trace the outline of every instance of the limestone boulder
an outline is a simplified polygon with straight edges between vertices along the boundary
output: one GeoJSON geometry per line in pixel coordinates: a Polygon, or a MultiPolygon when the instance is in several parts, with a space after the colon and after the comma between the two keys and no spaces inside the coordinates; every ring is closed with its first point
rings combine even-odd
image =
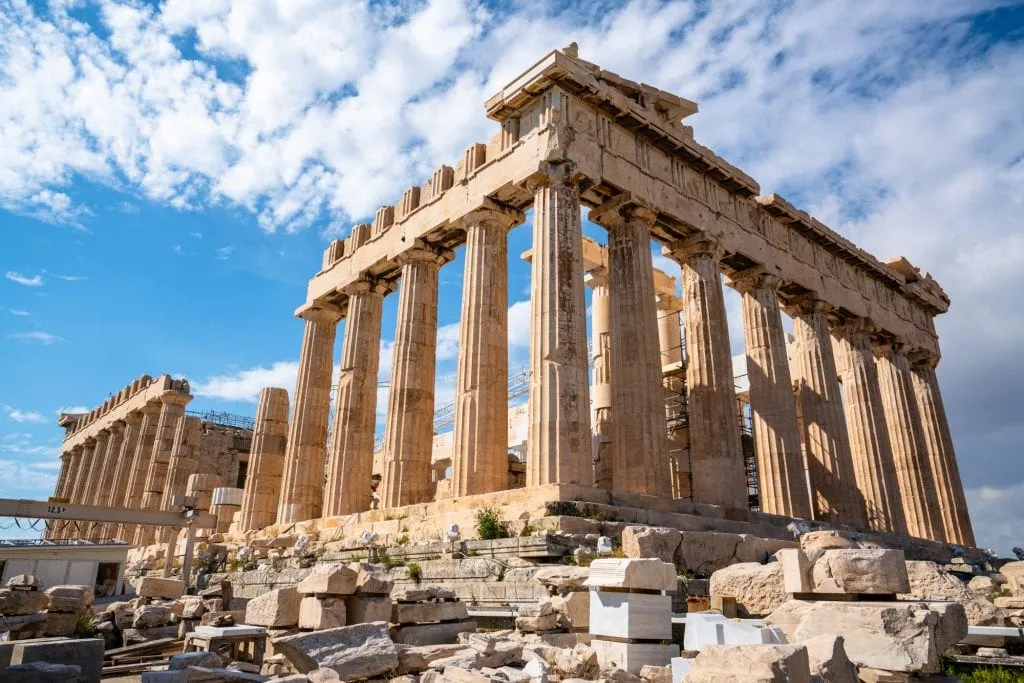
{"type": "Polygon", "coordinates": [[[772,562],[764,565],[757,563],[739,563],[714,572],[710,580],[710,595],[735,598],[738,612],[743,617],[768,614],[788,600],[789,596],[784,588],[782,563],[772,562]]]}
{"type": "Polygon", "coordinates": [[[409,586],[395,587],[391,593],[391,597],[394,602],[420,602],[446,600],[453,600],[457,597],[456,593],[453,589],[443,586],[428,585],[430,586],[409,586]]]}
{"type": "Polygon", "coordinates": [[[45,591],[48,601],[48,610],[54,612],[81,612],[92,603],[93,591],[83,586],[73,585],[61,585],[49,588],[45,591]]]}
{"type": "Polygon", "coordinates": [[[961,640],[967,634],[967,620],[962,605],[954,602],[933,603],[917,602],[839,602],[790,600],[772,612],[764,621],[765,626],[781,627],[789,642],[800,643],[822,635],[843,635],[846,654],[856,666],[907,673],[931,674],[939,671],[941,654],[961,640]]]}
{"type": "Polygon", "coordinates": [[[1016,561],[1003,564],[999,569],[999,573],[1006,579],[1006,588],[1015,596],[1024,597],[1024,561],[1016,561]]]}
{"type": "Polygon", "coordinates": [[[681,680],[686,683],[720,683],[724,681],[733,681],[737,683],[810,683],[810,673],[807,648],[802,645],[713,645],[705,646],[696,657],[694,666],[681,680]]]}
{"type": "Polygon", "coordinates": [[[321,630],[336,628],[346,625],[346,612],[344,599],[340,597],[320,597],[312,595],[307,595],[301,598],[298,625],[300,629],[321,630]]]}
{"type": "Polygon", "coordinates": [[[388,596],[366,595],[352,595],[344,597],[347,624],[368,623],[382,621],[386,622],[390,620],[392,612],[392,601],[388,596]]]}
{"type": "Polygon", "coordinates": [[[644,665],[641,669],[639,675],[642,680],[648,683],[672,683],[673,680],[671,667],[665,666],[644,665]]]}
{"type": "Polygon", "coordinates": [[[801,535],[799,541],[799,547],[803,549],[854,549],[860,547],[858,543],[853,539],[851,533],[837,530],[820,530],[806,533],[801,535]]]}
{"type": "Polygon", "coordinates": [[[292,586],[266,592],[251,600],[246,604],[245,619],[246,624],[263,626],[273,628],[291,627],[298,624],[301,598],[296,588],[292,586]]]}
{"type": "Polygon", "coordinates": [[[591,593],[587,591],[575,591],[564,595],[555,596],[550,599],[552,608],[560,617],[560,626],[577,630],[588,630],[590,621],[590,611],[591,593]]]}
{"type": "Polygon", "coordinates": [[[536,632],[553,630],[559,627],[559,614],[552,612],[547,614],[536,616],[518,616],[515,621],[515,625],[517,630],[525,632],[536,632]]]}
{"type": "Polygon", "coordinates": [[[958,602],[963,605],[969,624],[1000,626],[1004,624],[1004,615],[998,607],[985,598],[973,592],[959,579],[954,575],[941,569],[936,563],[924,561],[907,561],[906,566],[909,577],[909,591],[901,591],[901,598],[924,600],[949,600],[958,602]]]}
{"type": "Polygon", "coordinates": [[[221,668],[225,665],[222,659],[217,653],[211,652],[202,651],[198,652],[192,652],[176,655],[171,658],[168,666],[168,670],[174,671],[187,669],[189,667],[221,668]]]}
{"type": "Polygon", "coordinates": [[[1002,596],[994,599],[995,606],[1007,610],[1019,610],[1024,609],[1024,597],[1008,596],[1002,596]]]}
{"type": "Polygon", "coordinates": [[[13,590],[8,588],[0,590],[0,615],[14,616],[36,614],[46,609],[48,604],[48,598],[46,594],[35,590],[13,590]]]}
{"type": "Polygon", "coordinates": [[[588,576],[589,571],[587,567],[564,565],[541,568],[534,573],[533,580],[540,583],[554,593],[561,593],[573,591],[583,588],[588,576]]]}
{"type": "Polygon", "coordinates": [[[588,645],[580,643],[571,649],[561,649],[554,665],[565,678],[593,679],[599,671],[599,665],[596,651],[588,645]]]}
{"type": "Polygon", "coordinates": [[[29,574],[19,574],[14,576],[13,576],[7,581],[6,586],[8,588],[14,588],[24,590],[40,590],[41,584],[36,576],[29,574]]]}
{"type": "Polygon", "coordinates": [[[448,601],[444,602],[394,603],[390,622],[401,624],[434,622],[464,619],[468,617],[467,605],[460,601],[448,601]]]}
{"type": "Polygon", "coordinates": [[[298,584],[297,589],[301,595],[326,595],[339,596],[352,595],[356,590],[358,573],[349,566],[340,565],[316,569],[298,584]]]}
{"type": "Polygon", "coordinates": [[[857,594],[887,594],[906,593],[909,588],[908,574],[904,555],[901,550],[875,549],[831,549],[823,552],[820,558],[815,561],[811,572],[812,592],[833,592],[857,594]]]}
{"type": "Polygon", "coordinates": [[[46,619],[43,629],[43,635],[50,637],[70,637],[74,634],[79,614],[66,612],[47,612],[46,619]]]}
{"type": "Polygon", "coordinates": [[[429,668],[432,662],[452,657],[466,648],[464,644],[453,643],[422,646],[396,645],[399,663],[398,671],[402,674],[418,673],[429,668]]]}
{"type": "Polygon", "coordinates": [[[200,619],[207,610],[203,599],[198,596],[183,596],[178,602],[180,608],[177,613],[184,619],[200,619]]]}
{"type": "Polygon", "coordinates": [[[143,629],[164,626],[170,623],[172,619],[173,613],[169,605],[158,604],[142,605],[134,611],[134,615],[132,621],[132,628],[139,629],[143,629]]]}
{"type": "Polygon", "coordinates": [[[989,576],[974,576],[967,584],[968,590],[982,598],[991,601],[1001,589],[999,583],[989,576]]]}
{"type": "Polygon", "coordinates": [[[383,622],[375,622],[281,637],[273,640],[274,651],[285,655],[299,673],[308,673],[319,668],[333,669],[342,680],[349,681],[380,676],[399,668],[398,649],[389,636],[387,624],[383,622]]]}
{"type": "Polygon", "coordinates": [[[623,529],[621,535],[622,551],[627,558],[654,558],[669,563],[674,563],[677,551],[682,541],[682,535],[679,531],[667,528],[639,526],[630,526],[623,529]]]}
{"type": "Polygon", "coordinates": [[[858,683],[858,677],[856,668],[846,655],[843,636],[829,634],[810,638],[799,643],[807,648],[810,673],[812,683],[858,683]]]}
{"type": "Polygon", "coordinates": [[[141,629],[133,628],[127,628],[122,630],[122,638],[124,646],[140,643],[144,643],[165,638],[173,637],[177,637],[178,633],[178,625],[169,625],[141,629]]]}
{"type": "Polygon", "coordinates": [[[389,595],[394,585],[394,581],[382,566],[366,563],[354,563],[348,566],[356,573],[356,593],[367,595],[389,595]]]}
{"type": "Polygon", "coordinates": [[[135,585],[137,597],[150,598],[158,598],[168,600],[175,600],[181,597],[185,591],[185,587],[183,582],[175,579],[154,577],[147,576],[140,578],[135,585]]]}
{"type": "Polygon", "coordinates": [[[682,539],[675,556],[675,565],[681,569],[690,571],[700,577],[710,576],[713,572],[729,566],[735,562],[736,549],[740,541],[740,535],[717,532],[706,532],[688,531],[682,533],[682,539]]]}

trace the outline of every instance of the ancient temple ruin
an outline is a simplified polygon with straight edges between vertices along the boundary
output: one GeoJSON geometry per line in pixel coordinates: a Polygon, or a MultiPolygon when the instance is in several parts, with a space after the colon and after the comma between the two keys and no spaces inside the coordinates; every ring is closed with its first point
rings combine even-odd
{"type": "MultiPolygon", "coordinates": [[[[757,182],[697,142],[684,120],[697,111],[696,103],[585,63],[571,48],[552,52],[487,101],[486,113],[500,128],[489,142],[472,144],[453,166],[444,166],[329,247],[297,313],[305,325],[290,421],[287,391],[267,388],[261,397],[237,531],[334,518],[333,526],[387,520],[368,511],[416,505],[416,514],[443,523],[435,498],[455,500],[466,508],[529,498],[549,504],[582,501],[777,525],[795,518],[968,545],[975,543],[936,374],[940,351],[933,318],[947,310],[950,301],[936,281],[903,258],[881,262],[777,195],[760,196],[757,182]],[[508,361],[508,234],[533,209],[530,352],[523,488],[510,496],[508,361]],[[466,255],[449,483],[440,496],[433,450],[439,270],[461,246],[466,255]],[[741,295],[760,516],[751,518],[721,277],[741,295]],[[374,436],[383,299],[397,290],[399,299],[386,423],[380,451],[379,486],[374,479],[374,436]],[[651,240],[682,268],[681,298],[652,264],[651,240]],[[589,220],[608,230],[608,248],[583,240],[582,207],[589,207],[589,220]],[[345,320],[339,376],[332,378],[336,330],[345,320]],[[592,352],[588,351],[585,294],[593,287],[592,352]],[[793,343],[788,345],[781,312],[793,317],[793,343]]],[[[161,505],[187,485],[168,468],[189,391],[165,375],[88,417],[67,437],[58,497],[95,489],[75,482],[112,481],[105,504],[161,505]]]]}

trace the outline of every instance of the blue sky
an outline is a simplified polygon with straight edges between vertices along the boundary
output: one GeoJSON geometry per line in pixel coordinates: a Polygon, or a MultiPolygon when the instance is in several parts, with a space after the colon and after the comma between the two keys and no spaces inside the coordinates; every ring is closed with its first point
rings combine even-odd
{"type": "MultiPolygon", "coordinates": [[[[934,275],[952,296],[952,310],[937,321],[945,357],[939,371],[980,542],[1004,552],[1019,543],[1024,477],[1020,339],[1024,337],[1024,229],[1024,6],[1009,2],[654,2],[604,3],[583,13],[566,3],[516,2],[499,9],[461,0],[425,0],[393,6],[332,0],[170,0],[152,3],[0,0],[0,496],[44,497],[52,488],[61,433],[54,421],[59,408],[92,407],[139,374],[169,372],[189,377],[197,396],[191,407],[253,414],[260,386],[292,386],[302,327],[292,316],[327,243],[445,163],[453,164],[468,144],[489,139],[496,129],[483,115],[482,101],[552,48],[577,40],[583,59],[698,101],[702,112],[688,120],[697,138],[758,179],[764,193],[779,192],[881,258],[901,254],[934,275]]],[[[450,399],[454,375],[462,255],[442,271],[438,397],[450,399]]],[[[510,284],[512,365],[525,361],[529,269],[514,258],[510,284]]],[[[733,352],[743,351],[737,297],[728,296],[733,352]]],[[[384,380],[397,296],[385,302],[384,380]]],[[[511,233],[510,254],[529,249],[529,228],[511,233]]]]}

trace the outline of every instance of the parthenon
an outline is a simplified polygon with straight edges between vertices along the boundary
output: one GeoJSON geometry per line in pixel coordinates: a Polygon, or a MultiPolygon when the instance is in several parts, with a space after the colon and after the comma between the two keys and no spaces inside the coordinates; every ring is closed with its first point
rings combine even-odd
{"type": "MultiPolygon", "coordinates": [[[[445,165],[328,248],[296,315],[305,323],[290,419],[286,391],[265,389],[256,422],[252,458],[235,527],[244,530],[365,513],[375,506],[372,478],[379,473],[379,507],[389,509],[434,502],[432,457],[439,272],[461,246],[465,255],[449,496],[455,499],[496,494],[509,486],[508,233],[532,217],[532,271],[525,488],[555,503],[603,492],[634,507],[685,510],[692,503],[745,512],[748,500],[723,286],[740,292],[760,513],[973,546],[974,540],[935,368],[941,356],[934,321],[951,303],[937,282],[904,258],[880,261],[777,195],[761,196],[756,181],[697,142],[685,119],[698,111],[695,103],[646,84],[630,81],[581,59],[572,46],[550,53],[484,103],[499,130],[487,143],[471,144],[454,166],[445,165]],[[383,299],[397,291],[398,313],[380,471],[374,473],[374,439],[383,299]],[[653,266],[652,241],[681,268],[681,296],[653,266]],[[581,208],[591,222],[608,230],[607,248],[584,244],[581,208]],[[585,288],[592,287],[592,351],[588,349],[585,288]],[[332,378],[337,328],[344,321],[339,374],[332,378]],[[782,313],[792,318],[793,342],[788,344],[782,313]],[[684,412],[686,431],[672,428],[684,412]],[[684,398],[667,407],[666,393],[684,398]]],[[[71,432],[65,442],[58,498],[111,481],[98,505],[139,500],[142,508],[163,505],[186,488],[170,460],[189,396],[187,385],[165,376],[136,387],[71,432]]],[[[140,530],[133,540],[142,545],[159,540],[140,530]]]]}

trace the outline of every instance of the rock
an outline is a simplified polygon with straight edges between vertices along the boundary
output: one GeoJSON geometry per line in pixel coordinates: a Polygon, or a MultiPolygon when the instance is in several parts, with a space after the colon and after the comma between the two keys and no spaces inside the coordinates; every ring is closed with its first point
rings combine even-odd
{"type": "Polygon", "coordinates": [[[645,665],[640,669],[639,677],[648,683],[672,683],[672,671],[670,666],[661,666],[645,665]]]}
{"type": "Polygon", "coordinates": [[[481,653],[474,648],[474,652],[477,652],[477,662],[480,667],[499,668],[522,659],[523,653],[523,648],[521,644],[508,640],[499,640],[494,643],[492,651],[485,653],[481,653]]]}
{"type": "Polygon", "coordinates": [[[327,668],[336,671],[340,678],[347,681],[374,677],[395,670],[399,665],[397,648],[389,636],[386,622],[367,623],[276,638],[272,641],[275,651],[283,653],[300,673],[308,673],[318,668],[327,668]]]}
{"type": "Polygon", "coordinates": [[[224,667],[224,662],[218,654],[213,652],[200,651],[198,652],[190,652],[173,656],[168,665],[168,670],[174,671],[186,669],[191,666],[217,669],[224,667]]]}
{"type": "Polygon", "coordinates": [[[677,576],[674,565],[655,559],[599,559],[592,562],[589,568],[589,575],[585,585],[591,587],[603,587],[674,591],[677,587],[677,576]]]}
{"type": "Polygon", "coordinates": [[[623,529],[621,533],[622,552],[627,558],[654,558],[669,563],[674,563],[676,554],[682,541],[682,534],[674,529],[654,527],[630,526],[623,529]]]}
{"type": "Polygon", "coordinates": [[[367,563],[352,563],[349,567],[357,573],[356,584],[356,593],[366,595],[389,595],[394,585],[394,581],[381,566],[367,563]]]}
{"type": "Polygon", "coordinates": [[[1009,597],[1005,596],[995,598],[994,605],[999,608],[1014,610],[1024,609],[1024,597],[1009,597]]]}
{"type": "Polygon", "coordinates": [[[298,625],[301,598],[296,588],[292,586],[266,592],[247,602],[245,624],[277,628],[298,625]]]}
{"type": "Polygon", "coordinates": [[[560,625],[569,628],[580,630],[588,630],[590,621],[590,611],[591,593],[587,591],[575,591],[562,596],[554,596],[550,600],[553,611],[560,615],[560,625]]]}
{"type": "Polygon", "coordinates": [[[184,619],[200,619],[207,611],[204,601],[199,596],[183,596],[180,600],[181,610],[179,615],[184,619]]]}
{"type": "Polygon", "coordinates": [[[353,595],[345,597],[346,619],[349,624],[362,623],[368,623],[380,621],[388,622],[391,618],[392,610],[392,600],[386,596],[353,595]]]}
{"type": "Polygon", "coordinates": [[[1016,561],[1003,564],[999,569],[1000,574],[1006,579],[1007,587],[1013,596],[1024,597],[1024,561],[1016,561]]]}
{"type": "Polygon", "coordinates": [[[578,644],[571,650],[561,650],[556,662],[556,667],[565,677],[590,679],[596,676],[599,670],[598,659],[595,650],[586,644],[578,644]]]}
{"type": "Polygon", "coordinates": [[[858,543],[851,538],[849,533],[836,530],[820,530],[806,533],[801,535],[799,541],[801,549],[851,549],[859,547],[858,543]]]}
{"type": "Polygon", "coordinates": [[[930,674],[939,671],[941,653],[961,640],[967,633],[966,615],[960,603],[886,602],[811,602],[791,600],[777,609],[764,620],[764,625],[781,627],[790,642],[801,642],[820,635],[842,635],[847,656],[856,666],[900,672],[930,674]]]}
{"type": "Polygon", "coordinates": [[[801,645],[708,645],[696,656],[694,668],[681,679],[686,683],[715,683],[726,681],[769,683],[809,683],[810,679],[807,649],[801,645]]]}
{"type": "Polygon", "coordinates": [[[462,668],[454,666],[449,666],[444,668],[443,679],[446,683],[491,683],[491,678],[480,673],[472,672],[462,668]]]}
{"type": "Polygon", "coordinates": [[[967,584],[968,590],[985,599],[991,601],[994,597],[996,593],[1000,591],[1000,587],[998,583],[989,576],[974,576],[967,584]]]}
{"type": "Polygon", "coordinates": [[[2,672],[4,683],[77,683],[81,674],[81,667],[74,665],[70,665],[42,662],[32,662],[5,667],[2,672]]]}
{"type": "Polygon", "coordinates": [[[777,561],[763,565],[756,563],[739,563],[714,572],[710,580],[710,593],[715,596],[735,598],[739,616],[746,617],[768,614],[788,600],[789,596],[784,589],[782,564],[777,561]]]}
{"type": "Polygon", "coordinates": [[[320,668],[321,669],[316,669],[308,673],[307,677],[310,683],[331,683],[335,681],[342,681],[339,675],[334,669],[320,668]]]}
{"type": "Polygon", "coordinates": [[[181,597],[185,591],[185,587],[183,582],[175,579],[154,577],[146,576],[139,579],[135,586],[137,595],[140,597],[159,598],[169,600],[175,600],[181,597]]]}
{"type": "Polygon", "coordinates": [[[534,573],[533,580],[539,582],[551,591],[557,593],[561,593],[578,590],[583,587],[589,572],[588,567],[561,565],[541,568],[534,573]]]}
{"type": "Polygon", "coordinates": [[[520,606],[516,615],[523,617],[539,617],[549,615],[554,612],[552,602],[550,598],[542,598],[537,603],[520,606]]]}
{"type": "Polygon", "coordinates": [[[750,562],[767,563],[781,549],[795,549],[800,546],[796,541],[779,539],[764,538],[751,534],[741,534],[735,550],[734,559],[730,564],[740,562],[750,562]]]}
{"type": "Polygon", "coordinates": [[[46,620],[43,629],[43,635],[50,637],[69,637],[74,635],[79,615],[75,613],[69,613],[54,612],[46,614],[46,620]]]}
{"type": "Polygon", "coordinates": [[[969,590],[959,579],[947,572],[941,570],[936,563],[924,561],[907,561],[906,565],[910,582],[909,591],[905,591],[900,599],[939,600],[952,600],[961,603],[966,611],[968,623],[972,625],[989,625],[1000,626],[1004,624],[1004,616],[998,607],[982,597],[969,590]]]}
{"type": "Polygon", "coordinates": [[[14,576],[13,576],[7,581],[6,586],[8,588],[26,590],[40,590],[41,584],[35,576],[30,574],[19,574],[14,576]]]}
{"type": "Polygon", "coordinates": [[[417,625],[402,625],[392,630],[392,637],[396,643],[420,646],[456,642],[460,633],[472,632],[476,630],[476,623],[472,621],[465,621],[461,622],[454,622],[417,625]]]}
{"type": "Polygon", "coordinates": [[[111,610],[114,615],[114,622],[116,627],[120,630],[131,628],[134,620],[135,610],[129,602],[114,603],[115,607],[111,610]]]}
{"type": "Polygon", "coordinates": [[[346,612],[344,599],[340,597],[317,597],[313,595],[306,595],[300,602],[298,625],[300,629],[322,630],[346,626],[346,612]]]}
{"type": "Polygon", "coordinates": [[[872,549],[838,549],[826,550],[814,564],[812,571],[813,592],[832,592],[874,594],[886,594],[905,593],[909,588],[905,558],[902,550],[872,549]]]}
{"type": "Polygon", "coordinates": [[[397,649],[399,665],[398,669],[399,673],[416,673],[426,670],[432,662],[454,656],[466,647],[461,644],[439,644],[424,646],[396,645],[397,649]]]}
{"type": "Polygon", "coordinates": [[[46,609],[48,602],[47,594],[32,590],[14,590],[8,588],[0,590],[0,614],[8,616],[14,616],[36,614],[46,609]]]}
{"type": "Polygon", "coordinates": [[[132,627],[136,629],[144,629],[162,626],[169,624],[172,619],[172,610],[168,605],[156,604],[144,605],[135,610],[132,622],[132,627]]]}
{"type": "Polygon", "coordinates": [[[441,586],[429,585],[431,586],[413,587],[395,587],[391,595],[392,600],[396,602],[420,602],[442,600],[453,600],[457,598],[455,591],[449,588],[441,586]]]}
{"type": "Polygon", "coordinates": [[[807,649],[811,681],[815,683],[858,683],[857,669],[848,658],[845,650],[843,637],[838,635],[823,635],[810,638],[801,642],[807,649]]]}
{"type": "Polygon", "coordinates": [[[176,638],[178,635],[178,627],[174,625],[141,629],[127,628],[122,630],[122,639],[125,646],[138,643],[143,643],[164,638],[176,638]]]}
{"type": "Polygon", "coordinates": [[[975,653],[977,657],[996,658],[1008,657],[1008,652],[1005,648],[987,647],[979,647],[975,653]]]}
{"type": "Polygon", "coordinates": [[[48,610],[52,612],[80,612],[90,605],[92,601],[93,592],[82,586],[72,585],[61,585],[49,588],[45,591],[48,601],[48,610]]]}
{"type": "Polygon", "coordinates": [[[708,576],[715,571],[726,567],[734,563],[736,549],[740,539],[739,535],[719,532],[706,532],[688,531],[682,533],[682,538],[675,557],[675,565],[681,569],[688,570],[699,576],[708,576]]]}
{"type": "Polygon", "coordinates": [[[516,629],[520,631],[532,632],[552,630],[559,627],[560,616],[556,613],[552,612],[541,616],[518,616],[515,621],[516,629]]]}
{"type": "Polygon", "coordinates": [[[316,569],[297,585],[298,592],[303,595],[351,595],[356,591],[357,581],[357,571],[347,566],[340,565],[316,569]]]}
{"type": "Polygon", "coordinates": [[[393,605],[390,622],[402,624],[447,621],[463,619],[468,617],[467,605],[459,600],[454,602],[412,603],[397,603],[393,605]]]}
{"type": "MultiPolygon", "coordinates": [[[[532,680],[530,674],[523,669],[508,667],[502,667],[497,670],[501,674],[511,683],[527,683],[532,680]]],[[[543,677],[546,682],[546,675],[543,677]]]]}

